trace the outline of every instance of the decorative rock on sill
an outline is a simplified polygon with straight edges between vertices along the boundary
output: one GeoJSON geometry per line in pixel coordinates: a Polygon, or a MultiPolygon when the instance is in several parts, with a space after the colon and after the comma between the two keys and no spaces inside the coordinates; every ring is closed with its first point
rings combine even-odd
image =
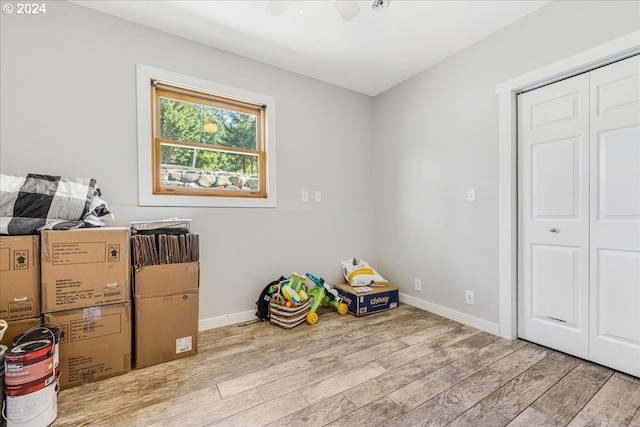
{"type": "Polygon", "coordinates": [[[259,186],[259,180],[256,174],[244,174],[232,173],[221,171],[211,171],[189,168],[182,168],[174,166],[163,166],[161,173],[162,186],[175,187],[181,187],[204,188],[257,190],[259,186]]]}

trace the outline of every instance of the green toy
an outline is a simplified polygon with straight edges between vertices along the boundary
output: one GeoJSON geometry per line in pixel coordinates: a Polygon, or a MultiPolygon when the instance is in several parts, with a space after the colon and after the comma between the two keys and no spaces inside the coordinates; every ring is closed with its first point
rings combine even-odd
{"type": "Polygon", "coordinates": [[[335,308],[339,314],[343,315],[347,313],[348,307],[342,300],[338,293],[333,289],[321,278],[310,273],[304,274],[317,285],[308,290],[309,297],[313,297],[314,301],[306,318],[308,324],[313,325],[318,322],[318,315],[316,312],[317,308],[322,304],[324,306],[331,306],[335,308]]]}

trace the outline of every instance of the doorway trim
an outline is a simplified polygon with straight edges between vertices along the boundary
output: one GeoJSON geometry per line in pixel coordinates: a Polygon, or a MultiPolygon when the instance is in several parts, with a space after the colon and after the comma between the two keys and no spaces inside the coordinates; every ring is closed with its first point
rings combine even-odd
{"type": "Polygon", "coordinates": [[[517,204],[517,117],[516,100],[517,94],[543,86],[640,53],[640,31],[635,31],[629,34],[587,50],[557,62],[527,73],[496,85],[496,94],[499,98],[499,253],[499,335],[504,338],[513,339],[518,338],[517,331],[518,237],[517,204]]]}

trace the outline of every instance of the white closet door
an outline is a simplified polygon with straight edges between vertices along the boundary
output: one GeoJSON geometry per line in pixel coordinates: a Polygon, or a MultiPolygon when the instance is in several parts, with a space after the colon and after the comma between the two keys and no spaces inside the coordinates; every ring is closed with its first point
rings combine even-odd
{"type": "Polygon", "coordinates": [[[590,72],[591,116],[590,132],[591,174],[590,268],[591,272],[590,299],[590,359],[597,362],[640,377],[640,57],[636,56],[590,72]]]}
{"type": "Polygon", "coordinates": [[[518,333],[520,337],[584,358],[588,358],[589,318],[589,178],[589,75],[580,75],[518,96],[519,119],[518,126],[519,153],[519,238],[518,333]]]}

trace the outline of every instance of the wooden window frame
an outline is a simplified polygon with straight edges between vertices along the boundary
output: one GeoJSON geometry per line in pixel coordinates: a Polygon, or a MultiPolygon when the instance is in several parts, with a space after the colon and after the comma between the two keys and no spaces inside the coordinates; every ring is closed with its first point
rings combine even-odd
{"type": "Polygon", "coordinates": [[[140,206],[242,207],[257,207],[264,208],[277,207],[276,176],[275,99],[269,96],[139,64],[136,65],[137,84],[138,150],[138,194],[140,206]],[[202,144],[190,141],[176,141],[159,138],[159,94],[167,98],[252,114],[256,114],[257,122],[257,146],[253,149],[202,144]],[[258,160],[259,187],[253,190],[177,187],[162,187],[160,177],[161,168],[160,143],[204,149],[235,154],[255,154],[258,160]],[[165,96],[164,90],[170,91],[172,96],[165,96]]]}
{"type": "Polygon", "coordinates": [[[182,195],[216,197],[245,197],[266,198],[266,147],[264,136],[266,109],[266,105],[253,103],[177,86],[155,81],[151,82],[153,97],[152,116],[153,142],[152,150],[153,194],[162,195],[182,195]],[[213,188],[179,187],[167,187],[162,185],[161,178],[162,171],[161,154],[161,144],[170,144],[177,147],[194,148],[237,154],[252,154],[258,156],[258,164],[259,186],[257,190],[241,190],[213,188]],[[160,102],[161,98],[202,105],[256,116],[256,150],[212,145],[188,141],[165,139],[161,138],[160,102]]]}

